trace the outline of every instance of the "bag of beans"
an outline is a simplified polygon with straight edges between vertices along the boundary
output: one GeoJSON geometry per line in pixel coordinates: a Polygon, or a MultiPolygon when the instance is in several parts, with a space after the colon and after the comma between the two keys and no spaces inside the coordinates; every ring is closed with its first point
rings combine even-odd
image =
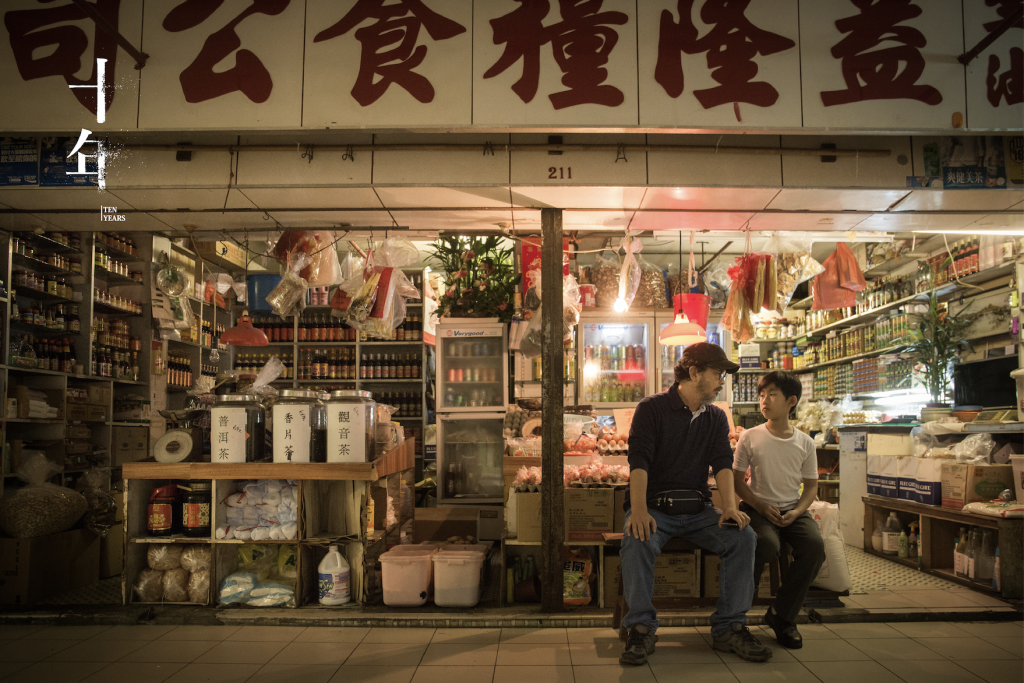
{"type": "Polygon", "coordinates": [[[47,483],[49,478],[63,470],[60,466],[47,459],[41,451],[29,456],[18,470],[18,477],[28,484],[0,499],[0,528],[13,538],[29,538],[63,532],[73,528],[90,506],[82,494],[68,488],[47,483]]]}

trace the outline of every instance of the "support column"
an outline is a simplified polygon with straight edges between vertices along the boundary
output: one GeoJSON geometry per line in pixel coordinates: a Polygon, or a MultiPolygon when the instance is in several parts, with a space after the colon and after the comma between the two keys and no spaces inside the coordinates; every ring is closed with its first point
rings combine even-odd
{"type": "Polygon", "coordinates": [[[564,497],[563,492],[563,410],[564,402],[562,322],[562,211],[558,209],[542,209],[542,262],[541,266],[542,314],[542,405],[543,411],[542,444],[542,572],[541,576],[542,588],[541,605],[544,612],[564,612],[563,584],[564,497]]]}

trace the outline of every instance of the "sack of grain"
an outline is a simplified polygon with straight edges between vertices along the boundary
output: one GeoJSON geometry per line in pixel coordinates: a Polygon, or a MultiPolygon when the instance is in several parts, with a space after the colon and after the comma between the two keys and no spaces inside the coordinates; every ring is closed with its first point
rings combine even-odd
{"type": "Polygon", "coordinates": [[[0,499],[0,528],[9,535],[16,538],[29,538],[63,532],[73,527],[89,507],[84,495],[68,488],[47,483],[48,478],[62,471],[61,467],[48,460],[44,453],[38,452],[28,457],[18,471],[18,475],[27,485],[0,499]]]}

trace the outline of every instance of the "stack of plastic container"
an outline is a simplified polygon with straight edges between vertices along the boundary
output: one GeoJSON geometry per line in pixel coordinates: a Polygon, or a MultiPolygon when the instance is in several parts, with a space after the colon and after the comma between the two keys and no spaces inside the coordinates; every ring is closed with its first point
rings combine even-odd
{"type": "Polygon", "coordinates": [[[480,600],[484,561],[488,549],[482,545],[443,545],[436,542],[416,545],[399,545],[381,555],[383,594],[384,603],[389,606],[422,606],[433,596],[435,605],[449,607],[464,607],[475,606],[480,600]]]}
{"type": "Polygon", "coordinates": [[[436,605],[448,607],[471,607],[477,605],[480,600],[484,561],[486,556],[487,547],[479,545],[449,545],[443,547],[433,556],[434,574],[434,601],[436,605]]]}

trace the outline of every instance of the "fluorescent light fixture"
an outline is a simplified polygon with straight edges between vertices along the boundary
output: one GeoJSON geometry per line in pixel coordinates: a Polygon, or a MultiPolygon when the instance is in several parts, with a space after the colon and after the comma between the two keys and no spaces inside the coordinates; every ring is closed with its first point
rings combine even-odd
{"type": "Polygon", "coordinates": [[[878,405],[889,406],[912,405],[926,403],[930,401],[931,397],[927,392],[921,391],[914,391],[900,395],[892,396],[892,395],[876,399],[874,402],[878,405]]]}
{"type": "Polygon", "coordinates": [[[995,235],[1018,236],[1024,237],[1024,229],[1018,230],[1006,229],[1008,230],[990,230],[979,229],[975,230],[914,230],[913,233],[918,234],[936,234],[959,235],[971,235],[980,236],[995,235]]]}

